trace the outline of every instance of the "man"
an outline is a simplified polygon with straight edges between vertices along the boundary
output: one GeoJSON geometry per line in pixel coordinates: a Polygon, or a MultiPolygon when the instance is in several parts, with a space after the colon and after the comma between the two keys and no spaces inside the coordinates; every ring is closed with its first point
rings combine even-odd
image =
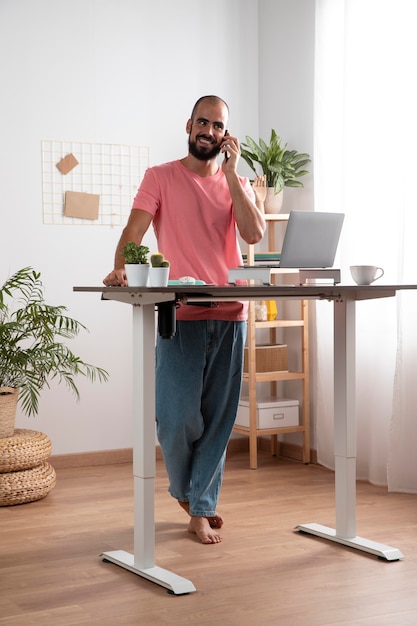
{"type": "MultiPolygon", "coordinates": [[[[177,309],[177,328],[173,339],[157,338],[156,355],[156,410],[157,432],[170,482],[169,491],[190,517],[188,531],[197,535],[202,544],[213,544],[222,541],[218,531],[224,523],[216,509],[223,476],[226,449],[235,419],[240,394],[243,354],[246,332],[247,304],[240,302],[221,302],[206,306],[182,305],[177,309]]],[[[236,169],[240,152],[238,139],[228,133],[228,105],[218,96],[204,96],[196,102],[186,126],[189,152],[183,159],[153,167],[148,169],[135,198],[130,216],[116,249],[114,269],[103,281],[106,286],[127,285],[121,250],[128,241],[141,242],[152,222],[159,249],[170,262],[170,279],[188,276],[219,285],[227,284],[229,269],[243,263],[236,233],[236,226],[243,240],[252,244],[260,241],[265,230],[265,219],[254,203],[254,194],[248,180],[238,176],[236,169]],[[221,168],[217,162],[217,156],[223,153],[221,168]]]]}

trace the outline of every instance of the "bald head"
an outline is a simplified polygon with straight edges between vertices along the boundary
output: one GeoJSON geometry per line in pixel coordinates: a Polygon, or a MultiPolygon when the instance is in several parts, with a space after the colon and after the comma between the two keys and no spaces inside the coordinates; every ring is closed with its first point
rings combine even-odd
{"type": "Polygon", "coordinates": [[[229,114],[229,108],[226,102],[221,98],[217,96],[213,95],[209,95],[201,97],[197,100],[192,110],[191,115],[191,119],[193,122],[198,108],[200,104],[204,102],[213,105],[217,105],[221,104],[225,106],[228,116],[229,114]]]}

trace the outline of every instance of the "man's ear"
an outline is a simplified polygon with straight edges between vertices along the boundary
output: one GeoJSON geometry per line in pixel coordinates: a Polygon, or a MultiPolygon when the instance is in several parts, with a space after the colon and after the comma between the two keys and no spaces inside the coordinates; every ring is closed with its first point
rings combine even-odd
{"type": "Polygon", "coordinates": [[[192,125],[192,121],[190,118],[187,122],[186,126],[186,130],[187,134],[190,134],[192,125]]]}

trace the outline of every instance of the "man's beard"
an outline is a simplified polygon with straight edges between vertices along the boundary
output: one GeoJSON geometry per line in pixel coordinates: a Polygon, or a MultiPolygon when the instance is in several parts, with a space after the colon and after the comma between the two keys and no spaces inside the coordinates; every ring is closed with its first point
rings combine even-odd
{"type": "Polygon", "coordinates": [[[216,158],[220,151],[220,146],[214,144],[211,148],[210,146],[199,148],[196,142],[191,140],[189,135],[188,143],[189,151],[193,156],[199,160],[203,161],[207,161],[216,158]]]}

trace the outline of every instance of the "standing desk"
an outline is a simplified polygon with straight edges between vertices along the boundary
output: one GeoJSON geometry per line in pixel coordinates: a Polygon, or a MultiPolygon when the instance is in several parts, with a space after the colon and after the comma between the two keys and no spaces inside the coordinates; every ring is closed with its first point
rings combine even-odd
{"type": "Polygon", "coordinates": [[[102,553],[103,560],[114,563],[167,589],[175,594],[187,594],[196,590],[191,581],[155,565],[154,483],[155,479],[155,305],[164,302],[182,302],[281,299],[297,299],[326,300],[333,303],[334,311],[334,433],[336,529],[316,523],[299,524],[296,531],[313,535],[375,555],[388,561],[404,558],[399,549],[356,536],[356,426],[355,403],[355,310],[357,301],[393,297],[401,290],[417,290],[417,285],[377,285],[369,286],[337,285],[317,285],[191,286],[174,285],[163,288],[123,287],[74,287],[74,291],[100,293],[105,300],[113,300],[130,304],[133,311],[133,404],[134,432],[133,455],[134,493],[134,554],[121,550],[102,553]]]}

